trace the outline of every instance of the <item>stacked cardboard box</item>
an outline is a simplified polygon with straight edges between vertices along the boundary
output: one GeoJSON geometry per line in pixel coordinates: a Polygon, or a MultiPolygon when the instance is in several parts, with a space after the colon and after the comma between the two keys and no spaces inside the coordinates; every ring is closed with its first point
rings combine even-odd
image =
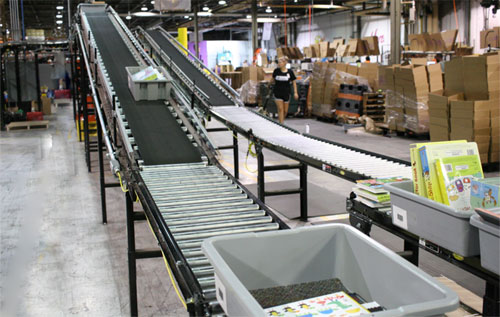
{"type": "Polygon", "coordinates": [[[500,162],[500,108],[498,105],[498,99],[495,107],[490,112],[491,118],[490,116],[491,134],[491,141],[490,152],[489,163],[495,163],[500,162]]]}
{"type": "Polygon", "coordinates": [[[428,75],[429,89],[431,92],[435,91],[439,91],[444,89],[443,83],[443,79],[441,65],[442,64],[436,64],[428,65],[427,68],[428,75]]]}
{"type": "Polygon", "coordinates": [[[396,91],[395,76],[395,72],[399,65],[393,65],[385,68],[385,73],[384,77],[385,83],[383,88],[386,89],[386,122],[390,130],[397,131],[404,131],[404,109],[402,97],[402,87],[398,86],[397,89],[400,91],[396,91]]]}
{"type": "Polygon", "coordinates": [[[313,66],[313,70],[311,83],[312,103],[315,104],[322,104],[324,99],[325,80],[325,76],[326,70],[328,66],[328,63],[316,62],[313,66]]]}
{"type": "Polygon", "coordinates": [[[469,100],[461,101],[450,101],[450,118],[451,128],[450,139],[455,140],[459,140],[463,139],[477,143],[482,163],[487,163],[491,136],[490,119],[491,115],[490,113],[496,106],[498,109],[498,103],[493,100],[469,100]]]}
{"type": "Polygon", "coordinates": [[[430,116],[429,126],[430,138],[432,142],[451,140],[449,135],[450,131],[450,102],[453,100],[464,100],[464,96],[462,93],[458,94],[450,94],[445,91],[442,90],[429,93],[429,118],[430,116]]]}
{"type": "Polygon", "coordinates": [[[377,91],[379,88],[379,65],[375,63],[362,63],[360,68],[358,70],[358,76],[367,79],[369,85],[373,91],[377,91]]]}
{"type": "Polygon", "coordinates": [[[489,99],[494,100],[500,100],[500,53],[491,54],[485,55],[486,59],[486,72],[488,91],[488,95],[489,99]]]}
{"type": "Polygon", "coordinates": [[[403,97],[405,128],[416,133],[424,133],[428,132],[429,123],[428,104],[428,99],[429,85],[427,79],[427,71],[425,66],[419,66],[409,65],[396,68],[395,77],[395,82],[396,92],[402,93],[403,97]]]}
{"type": "Polygon", "coordinates": [[[458,32],[458,30],[445,31],[445,32],[430,34],[426,33],[418,34],[412,34],[408,35],[408,39],[410,44],[410,49],[416,51],[450,51],[454,49],[456,39],[458,32]]]}
{"type": "Polygon", "coordinates": [[[262,67],[256,66],[250,66],[246,67],[242,67],[236,70],[241,71],[241,84],[243,84],[250,80],[258,82],[264,79],[264,72],[262,67]]]}

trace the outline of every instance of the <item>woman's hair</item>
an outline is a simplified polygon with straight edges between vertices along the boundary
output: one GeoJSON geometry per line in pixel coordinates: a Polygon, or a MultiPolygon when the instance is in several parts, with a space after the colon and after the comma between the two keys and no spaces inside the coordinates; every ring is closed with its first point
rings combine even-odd
{"type": "Polygon", "coordinates": [[[283,62],[288,63],[288,57],[287,56],[283,56],[279,58],[278,61],[285,61],[283,62]]]}

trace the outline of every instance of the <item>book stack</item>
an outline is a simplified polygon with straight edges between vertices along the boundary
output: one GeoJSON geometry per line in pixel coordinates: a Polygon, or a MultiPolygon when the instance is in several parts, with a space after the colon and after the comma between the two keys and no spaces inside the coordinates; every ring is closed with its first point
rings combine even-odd
{"type": "Polygon", "coordinates": [[[386,213],[391,211],[390,197],[390,193],[384,189],[384,184],[408,180],[408,179],[400,177],[389,177],[387,178],[382,178],[362,180],[358,180],[356,185],[353,189],[353,192],[357,195],[356,200],[362,203],[367,206],[382,212],[386,213]]]}
{"type": "Polygon", "coordinates": [[[478,146],[475,142],[468,142],[464,140],[459,141],[435,142],[412,144],[410,149],[411,159],[412,174],[414,185],[414,193],[427,198],[452,207],[458,211],[472,211],[470,202],[471,186],[472,181],[483,177],[483,173],[481,163],[478,146]]]}

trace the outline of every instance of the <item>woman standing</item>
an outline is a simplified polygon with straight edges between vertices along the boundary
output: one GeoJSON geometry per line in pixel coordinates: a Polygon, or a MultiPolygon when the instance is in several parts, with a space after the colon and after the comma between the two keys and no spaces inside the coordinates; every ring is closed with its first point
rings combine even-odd
{"type": "Polygon", "coordinates": [[[279,58],[278,63],[278,67],[274,70],[273,75],[272,84],[274,81],[274,90],[273,90],[276,106],[277,104],[279,122],[283,123],[288,112],[290,96],[290,83],[293,83],[294,95],[295,99],[298,99],[298,93],[296,83],[296,77],[292,70],[288,70],[286,67],[288,60],[288,58],[284,56],[279,58]]]}

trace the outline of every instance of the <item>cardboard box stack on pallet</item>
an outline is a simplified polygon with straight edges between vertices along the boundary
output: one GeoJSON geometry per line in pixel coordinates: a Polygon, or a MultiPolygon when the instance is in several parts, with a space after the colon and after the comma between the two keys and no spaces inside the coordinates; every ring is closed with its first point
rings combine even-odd
{"type": "Polygon", "coordinates": [[[429,95],[429,106],[431,118],[430,133],[431,141],[455,140],[464,139],[477,142],[482,163],[493,163],[499,161],[500,141],[499,119],[500,97],[500,53],[490,55],[458,57],[449,62],[445,63],[445,90],[433,92],[429,95]]]}

